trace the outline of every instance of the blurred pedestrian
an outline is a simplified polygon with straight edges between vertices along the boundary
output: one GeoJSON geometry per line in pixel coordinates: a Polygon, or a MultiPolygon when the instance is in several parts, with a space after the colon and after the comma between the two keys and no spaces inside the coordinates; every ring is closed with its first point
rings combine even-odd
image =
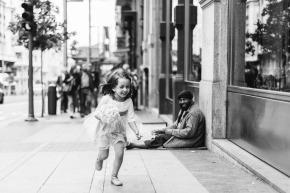
{"type": "Polygon", "coordinates": [[[93,95],[94,87],[93,79],[90,70],[90,66],[89,64],[85,64],[81,70],[80,77],[80,89],[79,93],[80,97],[80,113],[81,117],[83,117],[88,114],[91,113],[91,107],[93,95]]]}
{"type": "Polygon", "coordinates": [[[67,88],[68,90],[67,84],[66,82],[69,77],[69,75],[67,71],[65,70],[61,72],[61,73],[57,78],[56,84],[58,93],[58,99],[60,99],[60,107],[61,113],[66,113],[68,108],[68,103],[67,88]]]}
{"type": "Polygon", "coordinates": [[[93,95],[92,100],[92,107],[95,108],[97,107],[98,103],[99,90],[98,87],[99,89],[100,79],[100,72],[98,71],[94,71],[92,72],[93,84],[93,92],[92,97],[93,95]]]}
{"type": "Polygon", "coordinates": [[[79,96],[78,96],[80,85],[80,67],[78,64],[77,66],[73,66],[70,71],[69,77],[66,82],[70,87],[69,91],[67,92],[68,98],[69,111],[70,117],[71,119],[75,118],[76,114],[76,111],[79,105],[78,104],[78,100],[79,96]]]}

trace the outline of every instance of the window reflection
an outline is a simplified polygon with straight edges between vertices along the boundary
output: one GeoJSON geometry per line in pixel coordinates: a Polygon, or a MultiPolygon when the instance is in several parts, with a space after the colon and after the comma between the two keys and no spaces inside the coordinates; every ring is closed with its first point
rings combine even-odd
{"type": "MultiPolygon", "coordinates": [[[[172,41],[171,59],[172,65],[172,69],[171,69],[174,74],[177,70],[177,51],[178,47],[177,49],[178,39],[178,32],[176,28],[175,29],[175,35],[172,41]]],[[[174,12],[175,7],[178,5],[178,0],[172,0],[172,20],[170,20],[174,23],[175,19],[174,21],[175,10],[174,12]]]]}
{"type": "MultiPolygon", "coordinates": [[[[167,72],[168,73],[167,78],[167,90],[166,88],[167,98],[168,96],[171,100],[173,98],[173,94],[172,85],[173,85],[172,74],[177,72],[177,45],[178,35],[176,27],[175,29],[175,35],[172,41],[171,42],[170,60],[170,63],[169,68],[167,72]]],[[[171,0],[171,12],[172,10],[171,22],[174,23],[174,10],[175,8],[178,4],[178,0],[171,0]]]]}
{"type": "Polygon", "coordinates": [[[248,87],[290,92],[290,16],[290,0],[248,0],[246,6],[246,21],[245,26],[246,30],[245,61],[246,61],[245,68],[245,82],[248,87]]]}
{"type": "Polygon", "coordinates": [[[191,81],[200,81],[201,79],[201,68],[202,40],[202,11],[199,3],[198,0],[194,0],[193,4],[196,6],[197,6],[197,23],[193,31],[192,40],[192,60],[190,64],[187,68],[188,68],[187,73],[187,79],[191,81]]]}

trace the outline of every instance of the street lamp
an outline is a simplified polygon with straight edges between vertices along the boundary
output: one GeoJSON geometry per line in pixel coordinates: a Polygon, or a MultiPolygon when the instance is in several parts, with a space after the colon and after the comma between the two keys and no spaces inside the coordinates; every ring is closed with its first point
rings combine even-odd
{"type": "Polygon", "coordinates": [[[91,0],[89,0],[89,9],[88,7],[89,11],[89,39],[88,52],[88,56],[87,63],[90,64],[91,64],[91,0]]]}
{"type": "Polygon", "coordinates": [[[63,0],[63,7],[64,23],[64,46],[63,57],[64,67],[67,67],[67,0],[63,0]]]}

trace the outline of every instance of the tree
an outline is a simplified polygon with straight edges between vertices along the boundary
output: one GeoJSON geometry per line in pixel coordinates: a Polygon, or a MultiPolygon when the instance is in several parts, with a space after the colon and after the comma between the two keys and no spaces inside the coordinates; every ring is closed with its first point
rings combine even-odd
{"type": "MultiPolygon", "coordinates": [[[[43,86],[43,75],[42,71],[43,63],[43,51],[54,48],[59,51],[64,40],[66,40],[75,33],[70,33],[64,34],[63,31],[64,24],[56,22],[56,16],[59,12],[59,10],[53,3],[48,0],[29,0],[34,6],[34,20],[36,23],[37,28],[35,33],[33,35],[33,50],[41,50],[41,83],[43,86]]],[[[16,15],[16,21],[9,24],[9,28],[12,32],[12,33],[17,35],[17,44],[28,48],[29,38],[29,32],[22,27],[23,19],[20,15],[16,15]]],[[[43,87],[42,90],[42,111],[41,116],[43,116],[44,110],[44,98],[43,87]]]]}
{"type": "Polygon", "coordinates": [[[290,4],[289,0],[267,0],[267,1],[261,15],[265,20],[264,22],[259,19],[256,24],[256,29],[254,33],[247,33],[246,35],[247,39],[246,44],[246,53],[251,53],[253,56],[257,50],[253,45],[252,42],[257,42],[261,47],[262,54],[261,56],[266,58],[270,57],[275,58],[282,72],[280,76],[284,77],[283,73],[285,73],[285,65],[288,63],[290,54],[290,4]]]}
{"type": "Polygon", "coordinates": [[[290,17],[290,11],[289,4],[288,0],[279,1],[275,0],[267,0],[268,2],[266,6],[263,10],[261,16],[267,18],[264,23],[259,19],[256,24],[257,27],[254,33],[248,33],[246,36],[261,45],[262,47],[263,54],[280,54],[280,53],[284,54],[290,51],[287,45],[289,45],[289,41],[290,17]],[[281,45],[282,42],[282,47],[281,45]]]}

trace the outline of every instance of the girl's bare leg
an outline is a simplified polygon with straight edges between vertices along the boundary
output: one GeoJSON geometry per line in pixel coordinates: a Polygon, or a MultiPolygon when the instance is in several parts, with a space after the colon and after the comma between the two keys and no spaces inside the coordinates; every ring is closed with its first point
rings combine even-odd
{"type": "Polygon", "coordinates": [[[113,168],[112,175],[111,183],[115,185],[120,186],[122,185],[122,183],[118,178],[118,174],[123,161],[124,152],[125,144],[123,142],[119,142],[114,145],[115,157],[115,159],[113,164],[113,168]]]}
{"type": "Polygon", "coordinates": [[[115,144],[114,147],[115,154],[115,158],[113,166],[112,176],[118,177],[118,173],[123,161],[124,152],[125,144],[123,142],[119,142],[115,144]]]}
{"type": "Polygon", "coordinates": [[[95,167],[96,169],[96,170],[100,171],[102,168],[103,160],[107,159],[109,155],[109,149],[104,149],[106,150],[99,150],[99,151],[95,167]]]}

